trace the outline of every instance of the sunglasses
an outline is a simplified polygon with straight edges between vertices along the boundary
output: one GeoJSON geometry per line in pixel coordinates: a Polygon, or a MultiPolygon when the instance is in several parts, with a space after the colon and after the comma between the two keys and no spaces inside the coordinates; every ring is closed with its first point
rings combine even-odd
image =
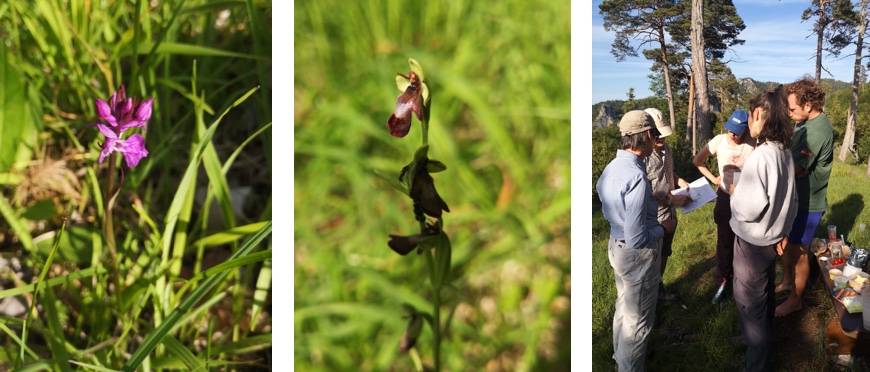
{"type": "Polygon", "coordinates": [[[657,140],[661,138],[661,134],[659,130],[657,128],[653,128],[649,130],[650,134],[654,140],[657,140]]]}

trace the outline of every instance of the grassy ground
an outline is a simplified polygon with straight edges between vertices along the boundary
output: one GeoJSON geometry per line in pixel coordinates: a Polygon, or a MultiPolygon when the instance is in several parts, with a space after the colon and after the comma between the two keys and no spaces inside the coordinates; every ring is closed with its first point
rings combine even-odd
{"type": "MultiPolygon", "coordinates": [[[[646,364],[648,370],[705,371],[733,371],[741,369],[746,348],[733,346],[728,343],[729,338],[740,333],[736,310],[733,298],[714,306],[710,303],[715,287],[715,225],[712,219],[713,203],[685,215],[678,215],[679,223],[674,241],[674,251],[663,279],[665,285],[683,296],[682,302],[674,304],[660,304],[658,311],[662,323],[654,329],[650,343],[654,355],[646,364]]],[[[786,317],[776,319],[774,327],[773,361],[775,371],[802,371],[832,369],[866,370],[867,362],[858,358],[844,365],[825,358],[823,344],[824,327],[834,310],[823,287],[814,284],[804,295],[805,309],[786,317]]],[[[600,211],[600,205],[593,205],[592,230],[593,247],[592,360],[593,370],[609,370],[613,368],[611,332],[613,309],[616,294],[607,254],[606,240],[609,234],[609,226],[600,211]]],[[[819,238],[825,236],[824,225],[833,224],[857,247],[870,248],[869,230],[862,235],[858,231],[860,223],[870,221],[870,208],[866,208],[870,194],[870,184],[864,174],[866,168],[837,162],[834,166],[828,193],[829,207],[816,234],[819,238]]],[[[781,265],[777,262],[777,275],[781,277],[781,265]]]]}
{"type": "Polygon", "coordinates": [[[391,138],[385,125],[396,104],[395,73],[408,74],[408,58],[415,58],[424,67],[432,97],[429,156],[447,165],[447,171],[433,175],[438,192],[450,207],[443,220],[453,248],[452,285],[459,289],[446,297],[442,313],[451,315],[443,350],[445,370],[537,370],[566,365],[570,358],[570,74],[570,7],[568,1],[436,2],[385,0],[350,2],[332,0],[295,2],[295,299],[295,366],[297,370],[416,370],[413,353],[418,353],[423,365],[432,367],[432,335],[426,328],[411,355],[398,353],[398,341],[407,323],[399,306],[405,301],[426,310],[432,308],[423,259],[416,255],[398,256],[387,247],[388,234],[410,234],[416,227],[410,201],[376,176],[374,171],[397,174],[420,144],[420,124],[415,118],[409,135],[402,139],[391,138]]]}
{"type": "Polygon", "coordinates": [[[253,370],[269,368],[271,345],[271,1],[212,2],[200,0],[135,1],[27,0],[0,3],[0,132],[0,300],[20,300],[28,310],[0,315],[0,370],[209,370],[214,369],[253,370]],[[106,137],[91,124],[101,122],[95,100],[106,100],[124,84],[129,98],[154,99],[146,129],[131,129],[121,136],[142,135],[149,154],[131,169],[116,156],[98,161],[106,137]]]}

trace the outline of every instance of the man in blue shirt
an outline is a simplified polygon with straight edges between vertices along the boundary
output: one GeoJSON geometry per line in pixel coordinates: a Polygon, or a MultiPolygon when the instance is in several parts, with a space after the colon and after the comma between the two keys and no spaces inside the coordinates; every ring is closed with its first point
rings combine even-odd
{"type": "Polygon", "coordinates": [[[657,222],[657,202],[653,195],[643,159],[651,154],[654,149],[656,139],[660,134],[652,117],[644,111],[636,110],[625,114],[619,124],[622,140],[622,148],[604,170],[596,185],[604,216],[610,222],[611,230],[608,246],[608,257],[613,269],[617,295],[614,314],[613,327],[614,358],[620,371],[643,371],[647,344],[654,321],[658,286],[661,280],[660,267],[662,239],[665,233],[673,233],[676,226],[676,218],[657,222]]]}

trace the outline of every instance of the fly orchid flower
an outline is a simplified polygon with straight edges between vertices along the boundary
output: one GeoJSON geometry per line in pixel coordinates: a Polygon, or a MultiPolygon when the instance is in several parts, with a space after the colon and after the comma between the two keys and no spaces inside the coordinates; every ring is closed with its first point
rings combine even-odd
{"type": "Polygon", "coordinates": [[[423,249],[420,243],[425,243],[425,241],[439,235],[440,233],[440,228],[435,224],[427,224],[427,228],[423,230],[420,234],[416,234],[408,236],[402,236],[390,234],[388,245],[393,251],[401,255],[406,255],[415,249],[418,249],[418,254],[422,253],[423,249]]]}
{"type": "Polygon", "coordinates": [[[137,127],[146,128],[146,123],[151,117],[154,98],[141,102],[136,99],[126,97],[125,88],[123,85],[113,94],[108,102],[101,99],[96,99],[96,108],[100,117],[106,124],[98,123],[92,125],[97,126],[99,131],[107,137],[98,160],[101,164],[106,157],[114,151],[122,154],[128,167],[135,167],[140,160],[149,154],[144,145],[144,138],[139,134],[134,134],[123,140],[122,135],[125,130],[137,127]]]}
{"type": "Polygon", "coordinates": [[[442,210],[449,212],[449,209],[447,205],[437,192],[435,188],[434,181],[430,174],[429,165],[431,162],[436,172],[442,170],[443,163],[436,161],[431,161],[426,157],[422,157],[416,164],[414,171],[414,177],[412,180],[409,195],[415,203],[415,214],[419,214],[416,210],[417,204],[428,216],[439,218],[442,216],[442,210]]]}
{"type": "Polygon", "coordinates": [[[416,73],[412,71],[406,76],[397,73],[397,75],[408,80],[409,84],[403,93],[398,96],[396,100],[396,107],[393,113],[388,120],[387,126],[392,136],[401,138],[407,135],[410,129],[411,123],[411,113],[413,112],[421,122],[423,119],[423,108],[421,100],[422,87],[421,82],[416,73]]]}

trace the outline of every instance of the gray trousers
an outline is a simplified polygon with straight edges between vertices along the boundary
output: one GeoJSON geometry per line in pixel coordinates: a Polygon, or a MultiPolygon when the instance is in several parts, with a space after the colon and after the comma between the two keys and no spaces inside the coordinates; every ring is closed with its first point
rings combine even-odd
{"type": "Polygon", "coordinates": [[[747,345],[744,371],[771,371],[770,355],[771,333],[775,308],[774,284],[775,278],[775,260],[777,255],[775,245],[763,246],[757,246],[749,243],[737,236],[734,243],[734,256],[733,267],[734,271],[733,288],[733,296],[737,306],[741,329],[747,345]]]}
{"type": "Polygon", "coordinates": [[[611,238],[608,244],[608,254],[610,263],[613,268],[617,295],[614,314],[613,331],[614,358],[617,363],[619,371],[643,371],[647,344],[654,323],[658,290],[658,286],[661,281],[660,264],[662,239],[657,240],[649,247],[636,249],[627,247],[626,244],[611,238]]]}

